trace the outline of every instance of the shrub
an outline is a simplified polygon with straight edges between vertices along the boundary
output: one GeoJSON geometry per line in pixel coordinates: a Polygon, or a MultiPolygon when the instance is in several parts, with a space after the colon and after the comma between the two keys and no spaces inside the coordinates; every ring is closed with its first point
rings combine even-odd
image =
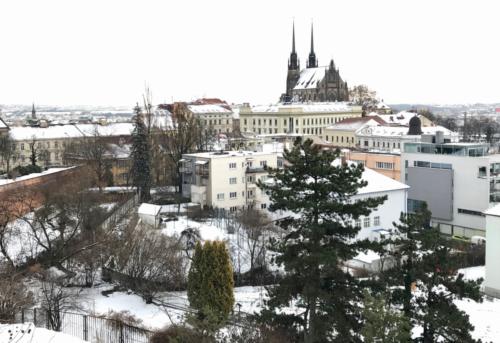
{"type": "Polygon", "coordinates": [[[229,316],[233,308],[234,302],[234,297],[233,290],[234,284],[232,268],[228,251],[224,243],[220,241],[207,241],[203,246],[198,242],[196,247],[188,277],[188,297],[191,307],[198,311],[198,315],[197,319],[203,322],[207,319],[213,324],[222,324],[229,316]]]}
{"type": "Polygon", "coordinates": [[[150,338],[150,343],[212,343],[216,341],[214,339],[206,336],[197,331],[185,326],[174,325],[156,333],[150,338]]]}

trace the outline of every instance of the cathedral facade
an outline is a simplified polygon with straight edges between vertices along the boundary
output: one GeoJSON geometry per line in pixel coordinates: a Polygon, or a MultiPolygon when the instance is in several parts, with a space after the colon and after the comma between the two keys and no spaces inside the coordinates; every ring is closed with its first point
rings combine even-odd
{"type": "Polygon", "coordinates": [[[328,66],[318,66],[318,62],[314,50],[314,44],[313,29],[311,26],[311,47],[307,62],[305,69],[300,70],[300,63],[295,48],[295,33],[293,25],[292,42],[292,51],[288,63],[288,70],[286,84],[286,91],[281,97],[281,102],[324,102],[345,101],[349,101],[349,95],[347,82],[343,81],[340,75],[339,70],[335,65],[332,58],[328,66]]]}

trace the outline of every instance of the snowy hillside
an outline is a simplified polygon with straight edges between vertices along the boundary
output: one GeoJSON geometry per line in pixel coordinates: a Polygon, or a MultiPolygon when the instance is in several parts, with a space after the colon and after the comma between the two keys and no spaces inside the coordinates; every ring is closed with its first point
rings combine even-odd
{"type": "Polygon", "coordinates": [[[25,324],[14,324],[4,325],[0,324],[0,342],[5,343],[56,343],[83,343],[87,342],[76,337],[61,333],[45,329],[33,327],[35,326],[29,322],[25,324]]]}

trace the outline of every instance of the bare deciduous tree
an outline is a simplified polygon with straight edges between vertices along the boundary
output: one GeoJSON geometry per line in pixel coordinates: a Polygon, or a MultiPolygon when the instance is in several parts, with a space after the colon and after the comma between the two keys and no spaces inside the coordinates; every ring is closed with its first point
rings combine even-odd
{"type": "Polygon", "coordinates": [[[20,309],[32,305],[33,301],[32,293],[27,290],[22,281],[22,275],[14,270],[10,266],[1,270],[0,277],[0,322],[12,322],[15,318],[15,314],[20,309]]]}

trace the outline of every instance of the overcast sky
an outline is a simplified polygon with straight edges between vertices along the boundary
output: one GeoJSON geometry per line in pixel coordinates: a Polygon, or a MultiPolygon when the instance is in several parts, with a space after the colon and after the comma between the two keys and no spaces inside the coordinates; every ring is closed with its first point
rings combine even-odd
{"type": "Polygon", "coordinates": [[[291,47],[291,20],[295,20],[298,55],[304,68],[309,48],[310,23],[314,20],[315,48],[320,65],[326,64],[333,57],[348,85],[365,84],[374,89],[387,103],[460,103],[500,101],[500,1],[421,1],[384,0],[308,1],[234,0],[220,1],[72,0],[0,1],[0,104],[29,103],[72,105],[80,104],[127,105],[135,103],[143,92],[145,83],[150,85],[155,103],[174,100],[189,100],[204,96],[222,98],[230,102],[272,103],[277,101],[285,86],[287,62],[291,47]]]}

